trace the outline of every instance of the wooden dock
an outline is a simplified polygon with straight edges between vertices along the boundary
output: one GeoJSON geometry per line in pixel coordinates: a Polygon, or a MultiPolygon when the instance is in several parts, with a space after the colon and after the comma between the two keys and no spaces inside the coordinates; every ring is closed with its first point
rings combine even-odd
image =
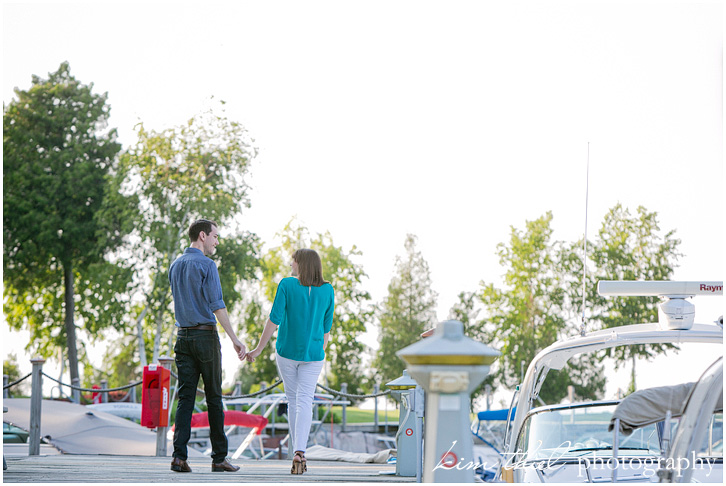
{"type": "Polygon", "coordinates": [[[8,469],[3,472],[3,483],[58,483],[62,482],[85,483],[168,483],[177,482],[204,483],[303,483],[315,482],[354,483],[376,482],[381,483],[415,482],[415,478],[395,476],[395,464],[361,464],[330,461],[308,461],[308,472],[303,475],[290,475],[290,462],[286,460],[232,460],[242,469],[235,473],[212,473],[209,458],[191,458],[189,462],[193,473],[177,473],[170,470],[170,458],[141,456],[79,455],[53,454],[54,455],[24,456],[6,455],[8,469]]]}

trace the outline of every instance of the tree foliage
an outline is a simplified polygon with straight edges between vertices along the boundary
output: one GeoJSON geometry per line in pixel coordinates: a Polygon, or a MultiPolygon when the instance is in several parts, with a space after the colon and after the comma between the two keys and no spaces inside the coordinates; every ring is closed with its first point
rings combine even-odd
{"type": "Polygon", "coordinates": [[[335,245],[330,233],[318,234],[311,244],[311,248],[319,252],[323,263],[323,273],[335,288],[336,304],[327,352],[330,371],[327,376],[329,386],[339,390],[342,383],[348,383],[348,393],[359,394],[371,391],[372,387],[368,386],[363,360],[368,348],[360,341],[360,337],[366,330],[366,325],[371,322],[374,312],[370,302],[371,298],[369,293],[362,289],[362,281],[366,275],[361,266],[353,261],[362,254],[354,245],[349,251],[335,245]]]}
{"type": "MultiPolygon", "coordinates": [[[[595,266],[594,280],[671,280],[680,253],[677,248],[681,241],[675,237],[675,229],[661,235],[656,213],[639,206],[633,216],[629,210],[618,203],[605,216],[590,256],[595,266]]],[[[625,325],[658,321],[658,297],[602,297],[593,292],[590,298],[595,312],[591,318],[592,324],[601,328],[610,328],[625,325]]],[[[614,359],[616,368],[630,362],[632,366],[631,389],[635,390],[635,359],[640,358],[650,359],[670,349],[678,349],[677,345],[665,344],[624,346],[607,350],[603,354],[614,359]]],[[[596,289],[594,281],[590,287],[596,289]]]]}
{"type": "MultiPolygon", "coordinates": [[[[566,243],[552,240],[551,216],[549,212],[543,217],[527,223],[525,232],[512,228],[509,244],[498,244],[499,261],[506,270],[504,277],[505,289],[498,289],[492,284],[482,283],[481,301],[485,318],[477,323],[472,318],[482,311],[473,305],[467,293],[461,293],[459,302],[452,310],[452,316],[473,321],[467,327],[468,335],[499,348],[503,355],[495,365],[487,381],[510,390],[520,382],[523,372],[537,353],[557,340],[580,333],[582,321],[583,263],[583,242],[566,243]]],[[[657,321],[657,298],[640,297],[604,298],[597,294],[597,282],[601,280],[669,280],[679,254],[677,248],[679,241],[672,230],[661,237],[656,213],[639,206],[635,217],[619,204],[611,209],[604,219],[595,242],[589,242],[589,265],[585,287],[586,331],[639,323],[657,321]]],[[[578,356],[569,360],[567,367],[558,372],[550,371],[539,396],[548,403],[557,402],[565,396],[568,385],[574,385],[577,398],[598,398],[604,390],[605,380],[601,363],[604,358],[613,358],[616,368],[632,361],[633,373],[631,388],[635,387],[635,359],[639,357],[651,358],[674,346],[668,345],[614,347],[601,353],[578,356]]]]}
{"type": "MultiPolygon", "coordinates": [[[[7,375],[9,384],[22,378],[20,368],[17,362],[17,358],[16,354],[12,353],[3,361],[3,375],[7,375]]],[[[30,377],[22,382],[9,388],[8,390],[9,397],[29,396],[30,386],[30,377]]]]}
{"type": "MultiPolygon", "coordinates": [[[[484,307],[484,321],[480,323],[480,331],[487,339],[488,343],[501,351],[492,379],[495,385],[510,389],[521,382],[523,372],[538,352],[574,330],[567,318],[570,302],[565,291],[568,275],[563,272],[560,262],[566,252],[562,242],[552,241],[552,215],[549,211],[545,216],[526,223],[524,232],[512,227],[508,244],[500,243],[497,248],[501,266],[505,269],[504,280],[505,289],[498,289],[493,284],[482,282],[481,301],[484,307]]],[[[568,385],[574,385],[577,396],[594,398],[603,392],[605,382],[602,372],[602,366],[591,356],[570,359],[570,366],[566,372],[551,372],[540,393],[540,397],[547,403],[557,402],[565,396],[568,385]]]]}
{"type": "Polygon", "coordinates": [[[27,91],[15,89],[17,98],[4,108],[3,199],[5,314],[11,329],[29,328],[31,335],[30,348],[44,356],[51,356],[60,347],[66,347],[71,379],[79,378],[75,309],[80,312],[83,326],[92,336],[108,325],[120,326],[118,311],[124,305],[116,298],[128,281],[129,271],[123,264],[114,264],[105,259],[126,231],[117,218],[101,218],[100,210],[107,199],[117,198],[108,182],[120,146],[116,141],[116,129],[107,129],[110,107],[107,103],[107,94],[93,94],[93,84],[84,85],[70,74],[69,64],[65,61],[47,80],[33,75],[32,86],[27,91]]]}
{"type": "Polygon", "coordinates": [[[405,257],[396,257],[395,273],[388,287],[388,294],[384,300],[379,312],[379,349],[374,361],[377,378],[385,383],[401,376],[405,366],[404,362],[396,355],[397,351],[419,340],[422,332],[436,324],[436,316],[435,312],[437,295],[431,288],[431,281],[429,268],[421,253],[416,248],[416,236],[408,234],[404,245],[406,252],[405,257]]]}
{"type": "Polygon", "coordinates": [[[135,292],[141,295],[140,305],[135,306],[136,346],[140,364],[145,365],[148,360],[156,361],[164,347],[172,354],[174,322],[171,294],[168,278],[169,265],[189,246],[187,231],[192,220],[203,218],[215,220],[219,224],[221,237],[215,258],[218,263],[226,304],[230,312],[239,298],[233,287],[241,279],[253,278],[257,260],[258,239],[253,233],[237,231],[233,222],[243,207],[249,207],[248,186],[245,179],[251,159],[257,154],[251,139],[241,125],[210,110],[191,119],[185,124],[161,131],[147,130],[141,123],[137,127],[137,142],[122,154],[114,182],[124,193],[136,195],[138,201],[135,210],[133,239],[128,240],[126,250],[134,262],[136,287],[135,292]],[[147,350],[149,342],[153,343],[151,350],[147,350]]]}

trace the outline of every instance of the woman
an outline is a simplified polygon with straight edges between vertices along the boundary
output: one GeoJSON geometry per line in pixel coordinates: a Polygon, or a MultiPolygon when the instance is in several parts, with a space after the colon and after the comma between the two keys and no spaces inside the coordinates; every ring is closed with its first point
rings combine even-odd
{"type": "Polygon", "coordinates": [[[290,439],[295,451],[291,474],[301,474],[307,470],[304,454],[312,421],[312,403],[318,377],[324,365],[325,351],[332,325],[334,306],[334,291],[332,285],[323,280],[321,260],[316,251],[309,249],[299,249],[292,256],[292,277],[285,278],[279,283],[271,312],[257,347],[247,354],[246,360],[252,362],[261,354],[277,327],[279,331],[276,346],[276,361],[279,373],[283,381],[288,404],[288,415],[290,439]]]}

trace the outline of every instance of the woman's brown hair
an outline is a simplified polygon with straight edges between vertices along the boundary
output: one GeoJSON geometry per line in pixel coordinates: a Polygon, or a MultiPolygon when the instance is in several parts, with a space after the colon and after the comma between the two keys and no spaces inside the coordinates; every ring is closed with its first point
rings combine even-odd
{"type": "Polygon", "coordinates": [[[292,256],[293,260],[298,264],[298,278],[302,286],[314,286],[318,287],[328,283],[323,279],[321,259],[316,251],[309,249],[297,249],[292,256]]]}

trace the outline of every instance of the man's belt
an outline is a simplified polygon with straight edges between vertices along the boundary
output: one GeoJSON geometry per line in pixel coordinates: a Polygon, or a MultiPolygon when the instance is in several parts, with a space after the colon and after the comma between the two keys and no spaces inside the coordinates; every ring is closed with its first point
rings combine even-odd
{"type": "Polygon", "coordinates": [[[200,325],[202,324],[194,326],[181,328],[183,329],[194,330],[195,330],[216,331],[217,329],[216,325],[200,325]]]}

